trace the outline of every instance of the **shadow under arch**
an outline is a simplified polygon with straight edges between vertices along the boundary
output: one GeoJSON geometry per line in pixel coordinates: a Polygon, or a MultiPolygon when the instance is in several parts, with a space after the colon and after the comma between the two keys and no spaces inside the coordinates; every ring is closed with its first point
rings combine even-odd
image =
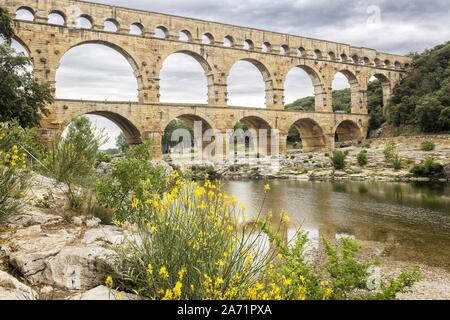
{"type": "Polygon", "coordinates": [[[351,120],[344,120],[337,125],[334,132],[335,132],[335,142],[339,144],[340,143],[355,143],[360,141],[363,139],[363,135],[360,126],[355,122],[351,120]]]}
{"type": "Polygon", "coordinates": [[[324,132],[322,128],[315,120],[308,118],[302,118],[297,120],[292,124],[290,128],[294,128],[298,131],[300,142],[302,152],[315,152],[324,150],[326,147],[326,138],[324,132]]]}
{"type": "MultiPolygon", "coordinates": [[[[258,157],[261,155],[270,155],[276,150],[272,150],[272,127],[269,122],[258,116],[254,116],[251,115],[240,118],[236,124],[240,124],[244,128],[245,134],[244,141],[246,145],[253,146],[255,152],[258,157]]],[[[229,146],[231,146],[231,150],[237,150],[235,145],[238,131],[235,133],[228,142],[229,146]]]]}
{"type": "Polygon", "coordinates": [[[189,149],[201,146],[202,151],[210,144],[214,141],[204,141],[204,135],[206,131],[213,129],[212,122],[204,117],[198,115],[186,113],[179,113],[181,114],[174,115],[166,122],[161,125],[161,129],[163,130],[163,138],[161,142],[161,151],[164,155],[170,152],[169,147],[179,144],[182,149],[189,149]],[[173,132],[178,129],[186,129],[182,127],[184,126],[176,125],[172,128],[168,128],[177,120],[182,122],[191,130],[180,135],[172,136],[173,132]],[[186,135],[190,136],[190,141],[185,141],[186,135]],[[183,136],[183,141],[180,141],[181,136],[183,136]],[[176,141],[171,139],[176,138],[176,141]]]}

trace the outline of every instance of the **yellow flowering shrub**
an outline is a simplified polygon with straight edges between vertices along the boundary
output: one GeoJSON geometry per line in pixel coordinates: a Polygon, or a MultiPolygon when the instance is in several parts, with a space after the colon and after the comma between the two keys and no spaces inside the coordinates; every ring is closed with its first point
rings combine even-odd
{"type": "MultiPolygon", "coordinates": [[[[128,215],[123,218],[135,224],[137,230],[125,248],[119,249],[116,267],[115,282],[121,290],[133,292],[146,299],[229,300],[237,299],[260,300],[283,300],[371,298],[395,298],[397,293],[407,290],[417,279],[417,271],[405,272],[397,279],[381,281],[379,290],[371,291],[368,287],[368,268],[375,265],[376,261],[356,261],[355,255],[359,248],[356,243],[344,238],[339,245],[324,244],[327,262],[317,265],[305,259],[305,246],[308,241],[307,234],[299,231],[291,243],[286,243],[278,230],[274,230],[268,218],[256,217],[249,221],[245,206],[239,205],[237,198],[223,193],[220,186],[209,181],[203,183],[186,181],[176,173],[172,189],[162,193],[143,192],[147,197],[135,195],[131,198],[128,215]]],[[[289,215],[282,211],[279,220],[280,229],[285,228],[290,221],[289,215]]],[[[265,194],[271,190],[267,184],[264,188],[265,194]]]]}
{"type": "Polygon", "coordinates": [[[21,198],[26,194],[24,192],[26,184],[27,166],[27,159],[26,154],[20,151],[18,145],[13,145],[10,151],[0,151],[0,223],[13,213],[19,213],[22,206],[21,198]]]}

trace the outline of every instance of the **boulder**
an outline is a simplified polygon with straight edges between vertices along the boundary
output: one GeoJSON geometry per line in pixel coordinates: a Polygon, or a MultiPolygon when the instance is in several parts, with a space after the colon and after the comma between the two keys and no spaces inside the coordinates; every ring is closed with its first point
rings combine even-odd
{"type": "Polygon", "coordinates": [[[0,300],[33,300],[37,298],[36,292],[26,285],[22,283],[12,276],[5,272],[0,270],[0,300]]]}
{"type": "Polygon", "coordinates": [[[52,285],[59,288],[73,290],[90,289],[100,284],[104,281],[104,274],[111,271],[114,252],[96,245],[89,246],[73,247],[64,247],[57,255],[48,258],[45,262],[45,268],[39,273],[31,276],[31,280],[41,284],[52,285]]]}
{"type": "Polygon", "coordinates": [[[3,249],[9,258],[11,264],[28,280],[32,283],[35,283],[41,272],[45,270],[46,264],[50,258],[56,256],[61,250],[72,242],[77,238],[79,231],[73,231],[69,232],[65,230],[61,230],[53,234],[44,234],[38,237],[33,238],[32,241],[28,238],[22,238],[13,240],[6,246],[3,249]]]}

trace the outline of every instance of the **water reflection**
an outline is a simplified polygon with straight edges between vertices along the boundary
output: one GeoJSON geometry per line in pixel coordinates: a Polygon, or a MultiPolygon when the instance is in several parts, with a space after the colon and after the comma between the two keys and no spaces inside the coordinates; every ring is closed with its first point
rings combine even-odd
{"type": "MultiPolygon", "coordinates": [[[[384,242],[388,245],[388,254],[397,259],[444,267],[450,270],[450,199],[450,186],[443,184],[412,184],[369,182],[338,182],[334,183],[295,181],[273,181],[271,190],[264,204],[263,212],[273,211],[275,213],[285,208],[291,217],[291,226],[282,232],[285,239],[289,240],[295,233],[295,229],[300,226],[309,233],[310,242],[309,249],[318,248],[321,237],[332,239],[348,236],[361,240],[384,242]]],[[[227,193],[236,195],[255,214],[260,208],[264,197],[263,182],[255,181],[232,181],[226,183],[225,188],[227,193]]],[[[274,216],[274,223],[280,217],[274,216]]]]}

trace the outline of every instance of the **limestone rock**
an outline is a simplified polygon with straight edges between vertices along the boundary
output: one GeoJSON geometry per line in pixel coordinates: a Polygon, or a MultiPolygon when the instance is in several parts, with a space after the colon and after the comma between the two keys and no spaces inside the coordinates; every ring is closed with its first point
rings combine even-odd
{"type": "Polygon", "coordinates": [[[86,226],[90,228],[96,227],[100,225],[101,221],[102,220],[96,217],[93,217],[87,220],[86,221],[86,226]]]}
{"type": "Polygon", "coordinates": [[[44,225],[50,225],[58,223],[62,221],[63,219],[61,216],[53,215],[44,212],[40,209],[35,207],[28,206],[24,209],[24,213],[19,215],[14,215],[8,218],[7,223],[18,226],[37,225],[35,224],[44,225]]]}
{"type": "Polygon", "coordinates": [[[71,247],[63,248],[58,254],[53,257],[49,257],[45,262],[45,267],[40,274],[31,275],[33,282],[38,282],[42,284],[53,285],[56,287],[71,290],[90,289],[102,283],[104,279],[103,275],[111,269],[110,263],[113,262],[114,252],[96,245],[89,246],[71,247]]]}
{"type": "Polygon", "coordinates": [[[28,286],[22,283],[12,276],[5,272],[0,270],[0,300],[34,300],[37,296],[36,292],[34,291],[28,286]]]}
{"type": "Polygon", "coordinates": [[[105,286],[99,286],[81,294],[76,295],[70,298],[70,300],[92,300],[90,301],[99,300],[119,300],[119,297],[121,297],[120,300],[138,300],[138,297],[135,295],[123,292],[120,292],[120,296],[117,290],[112,290],[105,286]]]}
{"type": "Polygon", "coordinates": [[[84,235],[83,242],[87,244],[91,244],[97,241],[101,241],[109,244],[118,245],[123,243],[125,239],[124,233],[118,228],[114,226],[102,226],[102,227],[94,229],[87,230],[84,235]]]}
{"type": "Polygon", "coordinates": [[[9,257],[11,264],[17,268],[26,279],[32,282],[37,279],[39,274],[46,268],[46,264],[49,258],[55,256],[66,246],[77,238],[77,232],[71,231],[61,230],[53,234],[45,234],[30,241],[30,239],[19,239],[11,241],[4,249],[9,257]]]}

